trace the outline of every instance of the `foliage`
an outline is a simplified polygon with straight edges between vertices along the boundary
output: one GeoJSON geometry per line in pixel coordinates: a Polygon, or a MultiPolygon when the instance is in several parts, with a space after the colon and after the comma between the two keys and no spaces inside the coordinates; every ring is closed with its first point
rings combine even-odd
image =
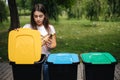
{"type": "Polygon", "coordinates": [[[76,0],[55,0],[56,3],[61,6],[67,8],[71,8],[73,4],[74,5],[76,2],[76,0]]]}
{"type": "Polygon", "coordinates": [[[16,0],[18,6],[17,6],[19,10],[20,14],[19,12],[20,16],[21,14],[26,15],[30,15],[31,8],[32,8],[34,4],[38,3],[42,3],[44,4],[46,8],[50,19],[58,20],[58,16],[62,14],[61,13],[64,11],[68,13],[67,14],[68,18],[75,18],[79,19],[86,18],[90,20],[106,20],[104,21],[113,20],[120,20],[120,0],[16,0]]]}
{"type": "Polygon", "coordinates": [[[64,7],[65,9],[66,7],[66,9],[71,7],[75,2],[77,0],[40,0],[41,1],[39,2],[39,0],[34,0],[32,1],[36,1],[34,2],[37,3],[41,3],[45,5],[46,8],[50,19],[53,19],[57,21],[58,19],[59,14],[61,14],[61,11],[60,13],[61,10],[61,6],[63,10],[64,7]]]}
{"type": "Polygon", "coordinates": [[[106,21],[109,20],[114,20],[118,19],[119,21],[120,17],[120,5],[119,7],[120,3],[120,0],[76,0],[76,3],[71,6],[73,7],[69,8],[68,15],[69,18],[81,18],[81,16],[85,16],[87,19],[92,20],[99,20],[101,19],[106,21]]]}
{"type": "Polygon", "coordinates": [[[6,20],[7,20],[8,15],[8,11],[6,5],[4,4],[6,3],[1,0],[0,1],[0,23],[1,23],[6,20]]]}
{"type": "Polygon", "coordinates": [[[109,6],[110,13],[110,17],[119,17],[120,15],[120,9],[119,4],[120,6],[120,0],[107,0],[107,2],[109,6]]]}
{"type": "Polygon", "coordinates": [[[75,18],[79,19],[80,18],[82,14],[82,9],[81,11],[82,7],[81,9],[82,6],[80,5],[81,1],[82,0],[76,0],[76,3],[70,7],[69,7],[67,11],[68,13],[68,17],[71,18],[75,18]]]}
{"type": "Polygon", "coordinates": [[[85,6],[86,13],[86,17],[91,20],[98,20],[99,15],[100,11],[100,4],[99,0],[87,0],[86,3],[86,8],[85,6]]]}
{"type": "Polygon", "coordinates": [[[120,7],[117,5],[120,5],[120,0],[101,0],[100,2],[102,6],[101,7],[101,13],[100,11],[101,15],[105,21],[111,20],[120,19],[120,7]]]}
{"type": "Polygon", "coordinates": [[[48,15],[50,19],[53,19],[57,21],[58,20],[59,10],[58,6],[55,0],[40,0],[40,3],[44,4],[47,11],[48,15]]]}
{"type": "Polygon", "coordinates": [[[31,8],[31,0],[16,0],[16,3],[19,11],[19,15],[29,15],[31,13],[26,11],[31,10],[32,6],[31,8]],[[24,10],[24,11],[23,12],[23,10],[24,10]]]}
{"type": "Polygon", "coordinates": [[[18,8],[20,11],[21,13],[21,9],[24,9],[24,13],[26,13],[25,10],[31,10],[31,9],[35,4],[40,3],[44,4],[47,10],[49,18],[51,19],[58,20],[58,16],[60,15],[62,10],[60,9],[66,8],[67,9],[71,7],[76,1],[77,0],[17,0],[16,3],[17,1],[18,8]]]}

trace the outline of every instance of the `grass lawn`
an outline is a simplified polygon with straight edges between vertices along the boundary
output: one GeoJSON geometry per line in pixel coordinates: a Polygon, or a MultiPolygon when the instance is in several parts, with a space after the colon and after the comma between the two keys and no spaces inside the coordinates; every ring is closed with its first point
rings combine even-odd
{"type": "MultiPolygon", "coordinates": [[[[120,60],[120,22],[108,22],[96,21],[92,22],[87,20],[79,20],[71,19],[73,20],[68,20],[64,18],[60,18],[59,22],[50,21],[53,26],[54,24],[55,30],[56,28],[57,40],[57,46],[53,51],[52,49],[52,53],[64,52],[75,53],[79,54],[87,52],[109,52],[118,59],[119,62],[120,60]]],[[[8,54],[7,47],[7,41],[8,35],[7,30],[9,26],[9,22],[5,22],[2,24],[0,24],[0,56],[1,56],[3,60],[8,60],[7,57],[7,52],[8,54]]],[[[29,22],[29,17],[22,17],[20,18],[21,24],[21,26],[29,22]]]]}

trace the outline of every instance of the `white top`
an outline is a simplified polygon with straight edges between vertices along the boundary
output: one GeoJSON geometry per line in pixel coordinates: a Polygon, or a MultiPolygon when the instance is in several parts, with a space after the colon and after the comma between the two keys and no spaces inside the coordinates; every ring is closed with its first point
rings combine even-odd
{"type": "MultiPolygon", "coordinates": [[[[42,37],[43,35],[43,37],[47,35],[48,35],[48,33],[43,25],[41,26],[37,26],[37,29],[40,33],[42,37]]],[[[47,55],[51,53],[50,52],[46,46],[44,46],[46,45],[42,46],[42,54],[46,54],[46,56],[49,56],[47,55]]],[[[54,27],[55,26],[49,25],[50,29],[50,34],[55,34],[56,33],[54,27]]],[[[31,25],[29,24],[27,24],[22,27],[24,28],[31,28],[32,29],[31,25]]]]}

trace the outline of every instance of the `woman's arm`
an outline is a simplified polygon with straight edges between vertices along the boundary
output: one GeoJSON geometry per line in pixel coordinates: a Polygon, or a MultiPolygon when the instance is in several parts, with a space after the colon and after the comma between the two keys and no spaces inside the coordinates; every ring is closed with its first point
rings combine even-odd
{"type": "Polygon", "coordinates": [[[56,43],[56,34],[55,34],[51,36],[50,41],[51,39],[51,43],[50,47],[51,49],[55,48],[57,44],[56,43]]]}

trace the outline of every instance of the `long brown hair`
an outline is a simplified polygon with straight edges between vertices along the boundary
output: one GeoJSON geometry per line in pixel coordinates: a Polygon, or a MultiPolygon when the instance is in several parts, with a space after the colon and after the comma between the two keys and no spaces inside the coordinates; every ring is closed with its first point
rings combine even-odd
{"type": "Polygon", "coordinates": [[[35,5],[32,10],[31,15],[31,25],[33,29],[37,29],[37,25],[35,21],[34,20],[34,13],[35,11],[39,11],[43,13],[45,16],[43,23],[43,25],[44,25],[46,30],[48,31],[49,29],[49,22],[46,9],[45,8],[43,4],[35,4],[35,5]]]}

